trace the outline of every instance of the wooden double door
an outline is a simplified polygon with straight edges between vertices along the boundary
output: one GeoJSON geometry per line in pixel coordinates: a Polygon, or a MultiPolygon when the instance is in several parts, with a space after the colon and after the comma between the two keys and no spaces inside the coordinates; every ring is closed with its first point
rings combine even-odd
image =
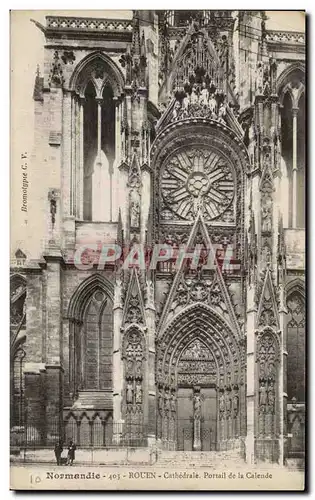
{"type": "Polygon", "coordinates": [[[217,394],[215,388],[207,387],[198,388],[197,392],[195,387],[183,387],[178,388],[177,399],[177,450],[194,451],[194,444],[196,441],[196,431],[199,437],[202,451],[209,451],[216,450],[217,432],[217,394]],[[194,408],[194,401],[197,393],[198,394],[200,405],[200,416],[198,416],[198,423],[196,426],[196,412],[194,408]]]}

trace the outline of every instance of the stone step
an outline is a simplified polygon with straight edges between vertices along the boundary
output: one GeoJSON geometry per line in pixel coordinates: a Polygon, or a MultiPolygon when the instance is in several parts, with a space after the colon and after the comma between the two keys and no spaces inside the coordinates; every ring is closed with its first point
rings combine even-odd
{"type": "Polygon", "coordinates": [[[158,461],[158,465],[165,466],[175,465],[178,466],[193,466],[206,467],[215,465],[220,466],[225,462],[229,462],[233,461],[237,462],[241,460],[241,455],[240,450],[232,450],[228,451],[218,451],[200,452],[178,451],[177,452],[171,451],[163,451],[159,452],[158,461]]]}

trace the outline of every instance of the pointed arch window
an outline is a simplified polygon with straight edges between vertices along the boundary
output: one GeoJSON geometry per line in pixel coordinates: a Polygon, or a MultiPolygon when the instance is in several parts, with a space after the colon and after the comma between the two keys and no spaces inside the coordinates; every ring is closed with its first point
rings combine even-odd
{"type": "Polygon", "coordinates": [[[281,118],[281,154],[286,167],[283,173],[288,181],[288,226],[292,228],[305,228],[305,118],[305,97],[304,74],[302,70],[293,68],[280,88],[281,118]]]}
{"type": "Polygon", "coordinates": [[[112,387],[112,310],[111,304],[101,290],[97,290],[92,296],[87,304],[82,332],[80,349],[82,357],[82,390],[110,390],[112,387]]]}
{"type": "Polygon", "coordinates": [[[92,54],[82,61],[75,70],[70,82],[70,87],[73,91],[72,114],[72,161],[70,205],[73,215],[82,220],[91,221],[112,221],[112,205],[111,192],[113,169],[114,162],[117,155],[116,150],[119,145],[117,140],[120,123],[121,112],[119,99],[122,94],[123,84],[123,78],[115,64],[108,58],[102,54],[92,54]]]}

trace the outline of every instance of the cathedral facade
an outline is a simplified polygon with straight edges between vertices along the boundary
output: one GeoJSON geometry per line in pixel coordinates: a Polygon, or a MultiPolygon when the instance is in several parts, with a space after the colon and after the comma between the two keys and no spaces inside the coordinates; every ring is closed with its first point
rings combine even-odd
{"type": "Polygon", "coordinates": [[[262,459],[283,464],[292,456],[304,455],[305,388],[305,200],[305,33],[269,30],[265,11],[134,11],[128,20],[105,18],[47,17],[45,26],[35,22],[44,35],[44,66],[37,73],[34,86],[35,146],[30,166],[38,175],[38,198],[41,208],[34,218],[39,249],[35,256],[22,245],[15,247],[11,265],[11,435],[15,447],[26,439],[44,447],[58,438],[74,439],[78,448],[140,446],[162,450],[235,451],[250,464],[262,459]]]}

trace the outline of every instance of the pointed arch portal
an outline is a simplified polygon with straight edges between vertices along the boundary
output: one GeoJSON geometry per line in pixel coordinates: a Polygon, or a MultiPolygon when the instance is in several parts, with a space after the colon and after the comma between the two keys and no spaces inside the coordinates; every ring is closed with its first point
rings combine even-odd
{"type": "Polygon", "coordinates": [[[175,317],[163,333],[160,340],[157,355],[158,408],[157,437],[161,440],[163,447],[181,450],[201,450],[205,451],[227,449],[235,446],[236,442],[243,433],[243,429],[240,428],[244,397],[244,387],[241,369],[241,355],[239,347],[230,328],[211,308],[200,303],[186,309],[175,317]]]}

